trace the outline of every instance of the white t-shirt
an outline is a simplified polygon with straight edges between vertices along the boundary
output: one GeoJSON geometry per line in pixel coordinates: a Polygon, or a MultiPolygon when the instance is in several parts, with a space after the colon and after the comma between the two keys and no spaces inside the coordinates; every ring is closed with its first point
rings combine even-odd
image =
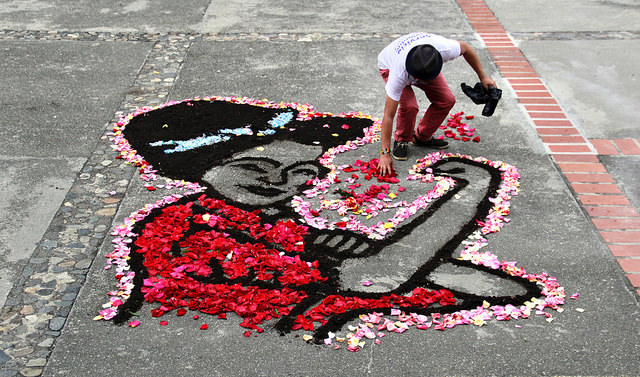
{"type": "Polygon", "coordinates": [[[421,32],[417,32],[402,36],[395,40],[382,50],[378,56],[378,68],[389,70],[389,77],[385,89],[387,95],[395,101],[399,101],[403,89],[407,86],[412,85],[406,67],[406,59],[409,52],[413,47],[425,44],[429,44],[435,47],[440,53],[444,62],[450,61],[460,56],[461,52],[460,45],[458,41],[446,38],[439,35],[421,32]]]}

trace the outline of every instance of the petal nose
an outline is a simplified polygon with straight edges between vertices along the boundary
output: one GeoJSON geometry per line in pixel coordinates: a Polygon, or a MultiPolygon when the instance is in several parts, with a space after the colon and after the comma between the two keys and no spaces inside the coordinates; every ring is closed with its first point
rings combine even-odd
{"type": "Polygon", "coordinates": [[[258,177],[258,181],[262,182],[269,185],[282,185],[287,184],[287,177],[283,173],[281,169],[273,168],[275,169],[271,169],[259,178],[258,177]]]}

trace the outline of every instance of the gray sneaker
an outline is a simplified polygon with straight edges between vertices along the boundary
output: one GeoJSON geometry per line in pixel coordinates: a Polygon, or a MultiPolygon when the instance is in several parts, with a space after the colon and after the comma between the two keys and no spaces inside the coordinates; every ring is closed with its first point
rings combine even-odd
{"type": "Polygon", "coordinates": [[[408,142],[404,141],[395,141],[394,139],[394,144],[393,148],[392,155],[396,160],[402,160],[402,161],[407,159],[408,151],[408,142]]]}

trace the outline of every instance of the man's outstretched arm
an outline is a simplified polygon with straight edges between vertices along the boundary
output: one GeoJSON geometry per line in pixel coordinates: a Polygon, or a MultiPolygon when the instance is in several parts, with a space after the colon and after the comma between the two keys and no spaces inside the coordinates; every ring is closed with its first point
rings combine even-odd
{"type": "MultiPolygon", "coordinates": [[[[389,150],[390,152],[394,118],[395,118],[398,105],[398,101],[396,101],[387,96],[386,98],[383,117],[381,127],[381,150],[389,150]]],[[[389,175],[393,170],[393,162],[391,157],[391,153],[382,153],[381,151],[378,168],[381,175],[389,175]]]]}
{"type": "Polygon", "coordinates": [[[461,49],[461,54],[469,65],[476,73],[480,81],[485,88],[486,89],[491,86],[497,88],[495,81],[486,75],[481,64],[478,56],[472,47],[468,43],[463,41],[459,41],[461,49]]]}

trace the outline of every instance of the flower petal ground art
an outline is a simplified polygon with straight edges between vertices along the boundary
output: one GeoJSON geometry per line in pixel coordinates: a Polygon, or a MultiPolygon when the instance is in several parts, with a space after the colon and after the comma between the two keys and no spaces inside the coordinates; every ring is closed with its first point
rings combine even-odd
{"type": "MultiPolygon", "coordinates": [[[[207,97],[167,103],[157,107],[142,108],[120,119],[110,136],[119,157],[138,167],[146,187],[168,189],[169,195],[136,211],[112,230],[114,250],[107,254],[108,268],[115,268],[117,283],[96,319],[112,320],[135,328],[141,322],[128,320],[146,302],[153,304],[152,315],[159,318],[173,312],[182,317],[188,310],[224,318],[231,312],[243,319],[244,337],[262,333],[266,322],[275,322],[276,331],[306,331],[303,339],[356,352],[366,344],[378,344],[387,333],[403,333],[411,328],[444,330],[460,325],[484,326],[487,322],[523,319],[535,314],[552,320],[550,310],[560,310],[566,297],[562,285],[546,273],[529,273],[515,262],[506,262],[485,249],[488,235],[499,232],[509,219],[512,196],[518,195],[520,175],[515,167],[503,162],[457,154],[432,153],[418,160],[407,174],[378,175],[376,159],[356,159],[347,165],[334,163],[338,155],[379,141],[380,122],[362,113],[318,113],[309,104],[279,103],[235,97],[207,97]],[[456,234],[457,254],[441,252],[440,260],[521,281],[527,293],[516,297],[485,297],[469,295],[431,285],[424,279],[439,261],[425,262],[407,282],[388,292],[374,293],[365,290],[376,285],[375,279],[361,280],[362,292],[343,291],[340,287],[341,262],[349,258],[364,258],[379,254],[383,246],[400,240],[406,227],[416,226],[461,191],[461,178],[441,172],[440,166],[451,162],[487,170],[493,177],[488,196],[478,207],[477,216],[456,234]],[[277,182],[284,185],[278,190],[242,183],[234,187],[248,190],[242,200],[208,180],[211,169],[225,165],[239,170],[248,182],[277,182]],[[294,141],[311,152],[321,150],[317,158],[290,162],[285,156],[278,160],[264,154],[272,145],[294,141]],[[424,188],[421,194],[410,198],[406,184],[419,184],[424,188]],[[365,251],[355,254],[354,247],[337,250],[350,242],[365,251]],[[194,168],[188,161],[214,161],[194,168]],[[296,193],[267,202],[289,189],[296,193]],[[319,241],[339,235],[344,242],[319,241]],[[275,167],[283,171],[277,176],[266,177],[275,167]],[[180,119],[196,119],[182,126],[180,119]],[[304,189],[292,184],[300,179],[304,189]],[[312,126],[315,132],[301,132],[312,126]],[[253,205],[245,198],[256,198],[253,205]]],[[[448,125],[470,140],[474,130],[462,123],[461,112],[452,116],[448,125]]]]}

